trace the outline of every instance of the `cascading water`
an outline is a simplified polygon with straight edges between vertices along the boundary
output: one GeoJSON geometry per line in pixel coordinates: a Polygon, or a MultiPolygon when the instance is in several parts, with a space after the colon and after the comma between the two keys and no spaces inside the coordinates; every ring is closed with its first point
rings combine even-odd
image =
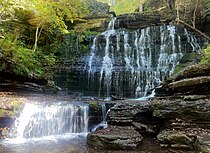
{"type": "Polygon", "coordinates": [[[14,128],[16,135],[15,137],[20,138],[28,138],[39,137],[55,135],[61,135],[67,133],[86,133],[89,131],[88,128],[88,114],[89,106],[86,104],[81,103],[69,104],[59,104],[61,103],[46,106],[39,104],[26,103],[24,108],[19,118],[15,120],[14,128]]]}
{"type": "Polygon", "coordinates": [[[80,146],[84,146],[86,141],[85,141],[87,133],[94,130],[92,129],[105,120],[106,109],[112,106],[112,104],[106,102],[97,104],[97,109],[93,106],[89,105],[88,103],[84,102],[73,101],[69,102],[61,100],[56,100],[51,97],[53,99],[39,100],[33,100],[32,99],[30,103],[26,103],[19,117],[15,121],[14,125],[11,129],[9,136],[10,138],[4,140],[0,142],[0,146],[1,145],[5,147],[0,147],[0,152],[27,153],[31,153],[44,152],[48,153],[53,152],[84,152],[83,148],[80,146]]]}
{"type": "Polygon", "coordinates": [[[167,25],[161,26],[148,27],[140,30],[131,31],[124,29],[119,29],[115,30],[114,27],[116,19],[114,18],[109,24],[108,29],[101,34],[95,37],[91,50],[90,56],[88,56],[84,70],[88,77],[89,89],[91,89],[86,92],[90,95],[97,96],[91,91],[96,92],[98,88],[98,97],[110,97],[112,94],[121,97],[144,97],[148,91],[154,88],[166,77],[172,75],[176,65],[185,53],[197,52],[200,48],[197,38],[189,33],[188,33],[186,29],[176,26],[167,25]]]}
{"type": "Polygon", "coordinates": [[[108,113],[110,109],[107,111],[106,104],[107,103],[101,103],[102,118],[102,122],[93,128],[92,131],[95,131],[100,128],[107,128],[108,124],[107,126],[107,121],[106,121],[108,113]]]}

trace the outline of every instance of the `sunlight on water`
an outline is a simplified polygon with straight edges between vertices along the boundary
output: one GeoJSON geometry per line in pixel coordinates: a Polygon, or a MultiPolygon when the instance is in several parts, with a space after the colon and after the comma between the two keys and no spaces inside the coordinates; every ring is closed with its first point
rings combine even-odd
{"type": "Polygon", "coordinates": [[[80,103],[80,105],[76,104],[64,104],[62,105],[58,103],[57,104],[49,105],[34,104],[30,103],[26,103],[24,108],[19,118],[17,118],[14,125],[13,130],[11,135],[14,134],[13,137],[18,138],[31,138],[35,137],[37,138],[47,136],[55,135],[59,135],[69,133],[87,133],[88,131],[88,114],[89,106],[86,104],[80,103]]]}

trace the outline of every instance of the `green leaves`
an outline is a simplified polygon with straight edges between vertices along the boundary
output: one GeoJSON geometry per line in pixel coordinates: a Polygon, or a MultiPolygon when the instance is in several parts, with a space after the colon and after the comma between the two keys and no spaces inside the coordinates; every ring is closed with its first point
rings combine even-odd
{"type": "MultiPolygon", "coordinates": [[[[111,7],[111,10],[115,12],[115,13],[119,15],[120,14],[132,13],[136,11],[139,8],[140,2],[139,0],[110,0],[112,1],[108,0],[97,0],[101,2],[109,3],[111,7]]],[[[143,4],[145,0],[142,0],[142,4],[143,4]]]]}
{"type": "Polygon", "coordinates": [[[16,0],[0,0],[0,71],[9,71],[9,72],[27,76],[50,78],[50,73],[51,69],[55,64],[56,58],[54,54],[56,49],[58,45],[57,43],[62,34],[69,33],[66,21],[70,21],[72,22],[77,18],[79,18],[88,13],[87,8],[82,0],[16,0]]]}
{"type": "Polygon", "coordinates": [[[207,46],[208,47],[202,50],[203,55],[201,61],[201,63],[209,63],[210,61],[210,44],[207,46]]]}

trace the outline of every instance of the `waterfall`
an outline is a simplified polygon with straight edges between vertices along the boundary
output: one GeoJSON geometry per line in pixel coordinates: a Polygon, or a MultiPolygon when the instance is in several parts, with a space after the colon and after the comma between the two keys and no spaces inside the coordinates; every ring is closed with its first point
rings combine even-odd
{"type": "Polygon", "coordinates": [[[89,131],[88,128],[88,116],[89,106],[86,104],[77,103],[69,104],[59,104],[61,103],[50,105],[36,104],[30,103],[26,103],[21,114],[19,118],[17,118],[14,125],[14,129],[13,133],[16,133],[16,138],[28,138],[39,137],[55,135],[59,135],[67,133],[86,133],[89,131]]]}
{"type": "Polygon", "coordinates": [[[103,128],[107,128],[108,126],[107,121],[106,121],[108,113],[110,109],[107,111],[106,104],[107,103],[101,103],[101,109],[102,113],[101,111],[102,115],[102,122],[94,127],[92,130],[92,131],[96,131],[98,129],[103,128]]]}
{"type": "Polygon", "coordinates": [[[88,85],[90,90],[86,92],[91,96],[108,97],[115,95],[121,97],[137,97],[135,98],[146,96],[147,92],[159,85],[159,84],[164,78],[172,75],[175,68],[181,58],[187,53],[196,52],[201,48],[198,39],[187,31],[187,30],[181,27],[169,25],[155,26],[137,30],[114,29],[114,27],[116,20],[114,17],[110,22],[107,30],[95,37],[91,49],[90,54],[87,58],[86,64],[83,72],[88,75],[88,85]],[[91,92],[98,92],[98,96],[94,93],[91,92]]]}

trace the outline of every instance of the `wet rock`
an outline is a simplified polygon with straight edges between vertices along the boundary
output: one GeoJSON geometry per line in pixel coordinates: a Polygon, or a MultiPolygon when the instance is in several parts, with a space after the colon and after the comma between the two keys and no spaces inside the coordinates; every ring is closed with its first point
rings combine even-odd
{"type": "Polygon", "coordinates": [[[0,128],[8,127],[12,127],[11,126],[14,122],[14,118],[6,116],[2,117],[4,116],[0,117],[0,128]]]}
{"type": "Polygon", "coordinates": [[[95,132],[91,133],[88,134],[87,139],[87,143],[88,145],[97,149],[114,150],[135,150],[140,144],[142,140],[142,136],[131,126],[111,126],[106,129],[99,130],[95,132]]]}
{"type": "Polygon", "coordinates": [[[138,120],[138,122],[145,121],[147,121],[149,117],[150,119],[152,115],[152,114],[150,111],[150,106],[148,102],[144,101],[125,101],[123,102],[117,102],[117,104],[113,107],[111,108],[109,113],[108,116],[108,123],[111,125],[132,125],[132,122],[138,120]]]}

